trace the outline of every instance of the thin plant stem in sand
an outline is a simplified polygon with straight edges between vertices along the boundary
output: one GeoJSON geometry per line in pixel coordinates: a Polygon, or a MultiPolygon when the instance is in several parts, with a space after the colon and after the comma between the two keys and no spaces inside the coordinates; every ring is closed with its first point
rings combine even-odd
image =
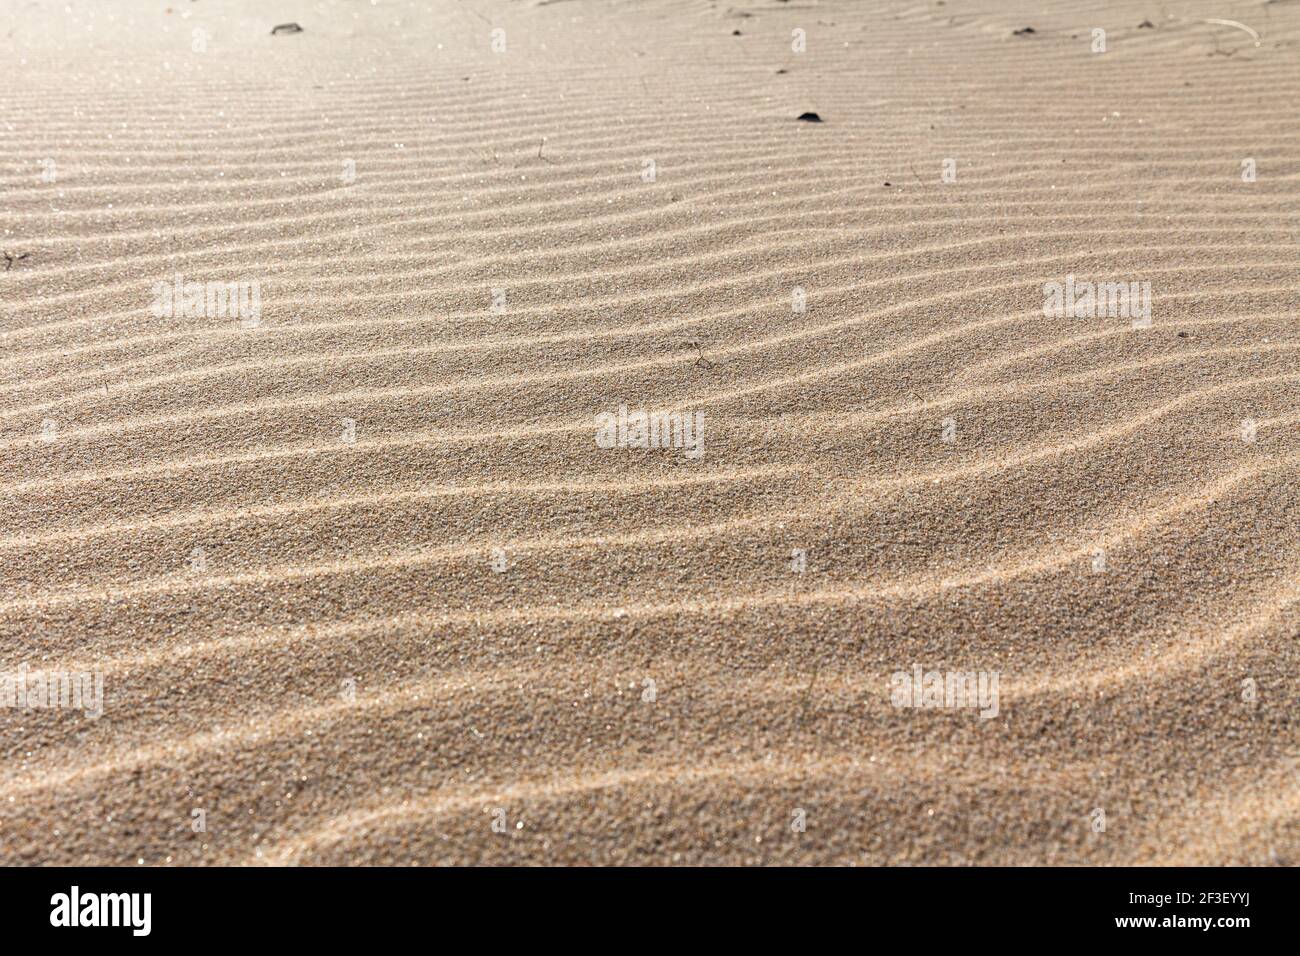
{"type": "Polygon", "coordinates": [[[697,339],[692,339],[687,343],[688,347],[694,347],[697,351],[697,358],[695,364],[697,366],[702,366],[706,368],[712,368],[715,363],[705,357],[703,352],[702,343],[697,339]]]}

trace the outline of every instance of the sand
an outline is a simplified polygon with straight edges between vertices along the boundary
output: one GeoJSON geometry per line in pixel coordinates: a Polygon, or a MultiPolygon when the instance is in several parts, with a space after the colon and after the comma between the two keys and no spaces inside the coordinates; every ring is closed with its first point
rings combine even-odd
{"type": "Polygon", "coordinates": [[[39,864],[1293,864],[1300,860],[1300,500],[1300,255],[1300,2],[702,2],[276,2],[76,0],[15,6],[0,37],[6,76],[0,96],[0,324],[0,676],[82,675],[103,681],[102,714],[28,697],[0,709],[0,862],[39,864]],[[1136,282],[1132,313],[1045,314],[1046,287],[1136,282]],[[637,410],[676,412],[678,447],[637,447],[637,410]],[[170,303],[176,283],[235,283],[235,298],[170,303]],[[989,692],[981,703],[923,693],[956,673],[989,692]]]}

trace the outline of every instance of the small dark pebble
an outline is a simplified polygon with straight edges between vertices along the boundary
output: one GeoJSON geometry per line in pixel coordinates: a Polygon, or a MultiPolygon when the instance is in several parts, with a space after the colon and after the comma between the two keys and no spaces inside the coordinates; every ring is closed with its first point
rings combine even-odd
{"type": "Polygon", "coordinates": [[[1034,28],[1027,26],[1027,27],[1013,31],[1013,35],[1026,35],[1035,34],[1036,32],[1034,28]]]}
{"type": "Polygon", "coordinates": [[[743,36],[742,32],[738,29],[732,31],[732,35],[735,36],[743,36]]]}
{"type": "Polygon", "coordinates": [[[787,70],[783,68],[782,68],[775,71],[778,75],[786,74],[787,70]]]}
{"type": "Polygon", "coordinates": [[[1137,26],[1140,29],[1145,28],[1150,29],[1154,29],[1154,25],[1150,20],[1145,20],[1137,26]]]}
{"type": "Polygon", "coordinates": [[[303,32],[303,28],[295,22],[277,25],[271,31],[273,36],[280,33],[296,33],[303,32]]]}
{"type": "Polygon", "coordinates": [[[886,181],[882,184],[886,187],[890,187],[891,183],[887,181],[886,181]]]}
{"type": "Polygon", "coordinates": [[[797,117],[797,120],[806,122],[819,123],[824,122],[816,112],[804,112],[797,117]]]}

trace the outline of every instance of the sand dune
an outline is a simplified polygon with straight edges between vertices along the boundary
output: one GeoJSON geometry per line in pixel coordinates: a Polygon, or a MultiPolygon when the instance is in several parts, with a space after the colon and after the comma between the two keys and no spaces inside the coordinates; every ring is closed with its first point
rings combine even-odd
{"type": "Polygon", "coordinates": [[[1047,3],[739,0],[179,3],[102,2],[16,9],[0,41],[11,74],[0,91],[0,699],[0,862],[42,864],[1293,864],[1300,860],[1300,330],[1299,2],[1047,3]],[[51,674],[84,695],[52,705],[30,689],[51,674]],[[664,413],[660,448],[637,442],[637,411],[664,413]],[[1053,282],[1079,309],[1052,313],[1053,282]],[[965,674],[984,696],[948,693],[965,674]]]}

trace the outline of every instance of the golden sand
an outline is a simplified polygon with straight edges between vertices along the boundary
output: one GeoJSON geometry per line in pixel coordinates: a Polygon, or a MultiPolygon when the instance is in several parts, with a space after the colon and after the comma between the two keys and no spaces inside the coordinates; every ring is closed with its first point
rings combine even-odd
{"type": "Polygon", "coordinates": [[[104,713],[27,704],[0,709],[0,863],[184,864],[341,863],[1285,864],[1300,861],[1300,495],[1300,158],[1300,3],[735,2],[132,2],[17,5],[0,35],[0,249],[0,671],[102,676],[104,713]],[[1045,315],[1045,286],[1073,282],[1148,284],[1151,315],[1045,315]],[[968,706],[900,706],[895,691],[918,673],[997,676],[996,715],[968,706]],[[676,413],[655,447],[639,447],[636,412],[676,413]]]}

